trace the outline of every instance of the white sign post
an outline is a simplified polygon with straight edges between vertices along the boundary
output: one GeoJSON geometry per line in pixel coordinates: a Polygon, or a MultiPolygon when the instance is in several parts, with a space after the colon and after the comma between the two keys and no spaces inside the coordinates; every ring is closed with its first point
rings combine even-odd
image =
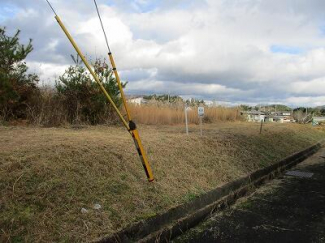
{"type": "Polygon", "coordinates": [[[202,137],[202,119],[204,116],[204,107],[198,107],[198,114],[200,122],[200,133],[202,137]]]}
{"type": "Polygon", "coordinates": [[[184,111],[185,113],[185,117],[186,129],[186,133],[188,136],[188,125],[187,112],[188,108],[186,103],[185,106],[184,111]]]}

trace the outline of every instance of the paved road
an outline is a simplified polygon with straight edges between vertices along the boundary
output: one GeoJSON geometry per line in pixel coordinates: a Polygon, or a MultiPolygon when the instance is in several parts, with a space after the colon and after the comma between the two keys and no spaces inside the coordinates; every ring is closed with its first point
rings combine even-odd
{"type": "Polygon", "coordinates": [[[260,188],[252,196],[240,200],[231,208],[221,213],[215,215],[210,219],[173,241],[175,242],[191,242],[195,243],[222,242],[307,242],[325,242],[325,147],[321,150],[300,164],[289,170],[294,170],[314,173],[311,178],[292,176],[285,175],[272,181],[260,188]]]}

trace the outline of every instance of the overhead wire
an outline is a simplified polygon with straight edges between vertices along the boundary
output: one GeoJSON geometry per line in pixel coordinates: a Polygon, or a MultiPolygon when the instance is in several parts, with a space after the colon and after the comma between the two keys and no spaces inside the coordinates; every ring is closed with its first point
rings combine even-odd
{"type": "Polygon", "coordinates": [[[107,37],[103,24],[100,13],[98,7],[96,0],[94,0],[94,3],[96,8],[97,14],[99,18],[102,30],[104,34],[106,43],[109,53],[111,53],[110,47],[109,46],[107,37]]]}
{"type": "Polygon", "coordinates": [[[125,95],[123,89],[122,84],[120,80],[119,74],[118,74],[114,59],[111,51],[109,46],[107,37],[103,23],[99,10],[96,0],[94,0],[94,2],[96,9],[98,17],[100,21],[101,26],[105,39],[108,50],[108,54],[112,67],[117,83],[119,88],[121,97],[123,102],[124,110],[125,108],[127,118],[129,122],[133,122],[131,116],[131,114],[128,107],[125,95]]]}
{"type": "Polygon", "coordinates": [[[54,9],[51,4],[48,0],[46,0],[46,1],[52,10],[55,15],[57,16],[57,15],[54,9]]]}

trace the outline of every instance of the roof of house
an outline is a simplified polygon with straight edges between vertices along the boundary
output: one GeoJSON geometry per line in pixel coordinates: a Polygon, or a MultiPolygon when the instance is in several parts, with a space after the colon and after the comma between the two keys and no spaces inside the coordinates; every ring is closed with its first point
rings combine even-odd
{"type": "Polygon", "coordinates": [[[260,111],[244,111],[241,113],[245,114],[252,115],[265,115],[265,113],[260,111]]]}

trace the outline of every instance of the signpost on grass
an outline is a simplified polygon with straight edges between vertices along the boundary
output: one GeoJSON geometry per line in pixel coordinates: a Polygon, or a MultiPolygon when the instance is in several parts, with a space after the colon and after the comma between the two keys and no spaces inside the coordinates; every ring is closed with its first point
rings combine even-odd
{"type": "Polygon", "coordinates": [[[186,133],[188,136],[188,123],[187,112],[188,108],[186,102],[185,105],[185,109],[184,107],[185,117],[186,129],[186,133]]]}
{"type": "Polygon", "coordinates": [[[202,137],[202,119],[204,116],[204,107],[198,107],[198,115],[200,122],[200,133],[202,137]]]}

